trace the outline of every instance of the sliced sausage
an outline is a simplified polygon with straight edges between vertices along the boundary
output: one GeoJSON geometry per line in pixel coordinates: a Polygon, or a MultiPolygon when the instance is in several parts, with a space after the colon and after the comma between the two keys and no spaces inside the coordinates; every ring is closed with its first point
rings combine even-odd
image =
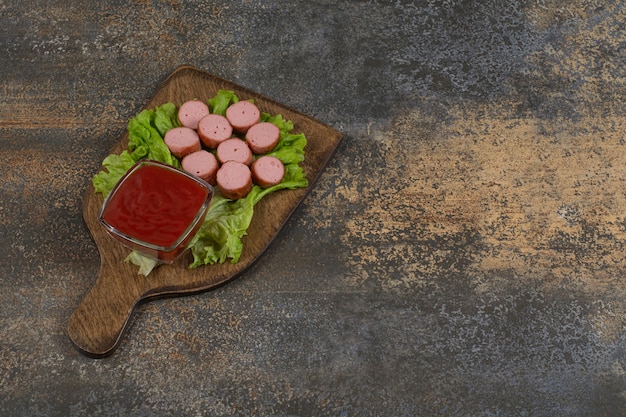
{"type": "Polygon", "coordinates": [[[262,156],[253,163],[251,167],[251,174],[254,183],[264,188],[266,188],[280,183],[285,175],[285,168],[282,162],[278,158],[271,156],[262,156]]]}
{"type": "Polygon", "coordinates": [[[233,128],[225,117],[217,114],[209,114],[201,119],[198,124],[198,134],[203,144],[211,149],[215,149],[223,141],[231,137],[233,128]]]}
{"type": "Polygon", "coordinates": [[[201,145],[199,137],[195,130],[187,127],[176,127],[167,131],[164,136],[164,141],[174,156],[180,159],[193,152],[195,152],[201,149],[201,145]]]}
{"type": "Polygon", "coordinates": [[[249,193],[253,186],[250,168],[246,165],[235,161],[228,161],[222,165],[217,172],[217,185],[224,196],[230,199],[235,200],[244,197],[249,193]]]}
{"type": "Polygon", "coordinates": [[[193,129],[197,129],[198,123],[202,118],[210,113],[209,109],[207,104],[199,100],[192,100],[183,103],[180,107],[178,113],[178,118],[182,125],[189,128],[193,129]]]}
{"type": "Polygon", "coordinates": [[[245,138],[251,150],[256,154],[264,154],[270,152],[277,144],[280,138],[280,131],[278,127],[272,123],[268,122],[261,122],[251,127],[247,132],[245,138]]]}
{"type": "Polygon", "coordinates": [[[218,161],[223,164],[228,161],[236,161],[248,165],[252,164],[253,160],[253,156],[251,151],[246,142],[238,138],[232,138],[224,141],[219,144],[216,152],[218,161]]]}
{"type": "Polygon", "coordinates": [[[232,126],[234,130],[240,133],[244,133],[252,126],[259,122],[260,118],[260,112],[256,105],[248,101],[240,101],[233,104],[226,109],[226,117],[232,126]]]}
{"type": "Polygon", "coordinates": [[[199,150],[199,151],[189,154],[182,159],[181,164],[183,169],[188,172],[201,178],[213,186],[217,185],[216,176],[219,166],[217,160],[213,154],[205,150],[199,150]]]}

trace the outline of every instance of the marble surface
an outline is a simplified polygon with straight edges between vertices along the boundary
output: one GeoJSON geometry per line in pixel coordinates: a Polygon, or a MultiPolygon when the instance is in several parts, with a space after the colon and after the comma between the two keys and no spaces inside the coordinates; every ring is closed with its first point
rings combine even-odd
{"type": "Polygon", "coordinates": [[[626,416],[626,187],[626,11],[622,1],[581,0],[477,1],[199,1],[163,0],[122,2],[6,0],[0,4],[0,254],[0,415],[11,416],[626,416]],[[235,82],[314,117],[344,133],[344,139],[329,166],[273,244],[250,271],[222,288],[193,296],[152,301],[139,306],[116,353],[99,361],[81,355],[65,333],[69,316],[92,286],[99,268],[99,255],[81,219],[81,203],[88,183],[127,125],[171,72],[181,64],[189,64],[235,82]]]}

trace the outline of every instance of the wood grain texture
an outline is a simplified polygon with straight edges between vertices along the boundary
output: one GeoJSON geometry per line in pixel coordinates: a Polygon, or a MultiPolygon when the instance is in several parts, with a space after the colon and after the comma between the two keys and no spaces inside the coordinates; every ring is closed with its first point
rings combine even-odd
{"type": "MultiPolygon", "coordinates": [[[[266,197],[255,206],[255,212],[247,234],[243,239],[243,252],[237,264],[227,263],[190,269],[191,254],[187,253],[173,264],[159,266],[147,277],[138,274],[136,266],[123,262],[129,251],[109,236],[98,221],[98,214],[104,198],[90,186],[84,198],[83,215],[86,224],[95,241],[101,255],[101,268],[94,286],[71,316],[68,327],[69,336],[76,347],[88,356],[103,357],[111,354],[118,345],[135,307],[140,302],[156,297],[186,295],[215,288],[240,275],[263,253],[303,198],[330,159],[341,139],[341,133],[311,118],[240,86],[189,66],[181,66],[167,78],[146,107],[151,108],[167,102],[172,102],[178,105],[187,100],[194,99],[207,100],[215,95],[219,89],[234,90],[240,99],[253,99],[260,109],[271,114],[279,113],[294,123],[294,131],[304,133],[307,138],[306,156],[302,166],[309,180],[309,188],[303,189],[278,191],[266,197]]],[[[128,137],[126,133],[111,152],[118,153],[127,147],[128,137]]]]}

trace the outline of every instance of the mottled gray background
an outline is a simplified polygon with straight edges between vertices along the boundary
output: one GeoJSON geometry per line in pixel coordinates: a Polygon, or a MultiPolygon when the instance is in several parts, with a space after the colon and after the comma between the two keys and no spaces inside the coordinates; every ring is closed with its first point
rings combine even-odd
{"type": "Polygon", "coordinates": [[[470,1],[466,0],[380,1],[226,1],[138,0],[129,2],[6,0],[0,3],[0,154],[0,416],[626,416],[626,289],[625,285],[626,199],[626,12],[623,1],[587,0],[470,1]],[[189,64],[233,81],[323,121],[345,134],[334,159],[275,241],[252,269],[219,290],[188,297],[153,301],[139,307],[118,350],[109,358],[94,361],[74,349],[65,331],[69,316],[92,286],[99,268],[98,252],[81,220],[81,204],[89,179],[123,133],[128,119],[139,111],[164,80],[180,64],[189,64]]]}

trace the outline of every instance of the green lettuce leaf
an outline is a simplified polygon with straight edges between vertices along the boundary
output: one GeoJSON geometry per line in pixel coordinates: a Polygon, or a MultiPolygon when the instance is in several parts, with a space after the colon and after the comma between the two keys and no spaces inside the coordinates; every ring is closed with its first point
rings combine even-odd
{"type": "Polygon", "coordinates": [[[163,139],[166,131],[174,127],[180,126],[177,116],[176,106],[172,103],[167,103],[152,110],[144,110],[130,120],[127,127],[128,133],[128,150],[124,150],[121,154],[111,154],[104,159],[102,164],[105,169],[100,171],[93,177],[92,182],[97,193],[101,193],[106,197],[124,174],[138,161],[143,158],[159,161],[180,168],[180,162],[172,155],[163,139]]]}
{"type": "Polygon", "coordinates": [[[270,115],[269,113],[262,112],[260,121],[265,122],[270,122],[276,125],[282,131],[286,132],[290,132],[293,128],[293,123],[289,120],[284,119],[281,114],[274,115],[270,115]]]}
{"type": "Polygon", "coordinates": [[[295,134],[281,133],[281,138],[275,148],[270,152],[267,155],[273,156],[281,160],[285,165],[296,164],[304,160],[304,148],[307,143],[306,137],[302,134],[295,134]]]}
{"type": "Polygon", "coordinates": [[[181,125],[178,118],[178,109],[176,105],[170,102],[156,108],[154,115],[154,126],[157,130],[161,138],[164,137],[166,132],[171,129],[175,127],[180,127],[181,125]]]}
{"type": "Polygon", "coordinates": [[[243,247],[241,239],[245,234],[253,215],[254,195],[260,191],[254,187],[252,191],[244,198],[234,201],[225,198],[220,193],[216,193],[212,200],[210,208],[200,229],[190,244],[194,260],[190,265],[191,269],[199,266],[225,262],[229,257],[232,263],[236,263],[240,257],[243,247]]]}
{"type": "Polygon", "coordinates": [[[242,238],[246,233],[254,213],[254,206],[265,196],[273,192],[283,189],[294,189],[308,186],[308,181],[302,168],[296,164],[290,164],[285,167],[285,175],[281,183],[264,189],[256,184],[247,196],[235,201],[227,199],[218,192],[214,197],[201,227],[189,246],[193,255],[194,261],[190,264],[190,268],[224,262],[230,258],[230,263],[236,263],[239,259],[243,249],[242,238]]]}
{"type": "Polygon", "coordinates": [[[285,165],[292,164],[296,164],[304,161],[304,149],[307,143],[306,138],[304,134],[294,134],[290,133],[293,128],[293,123],[290,121],[285,119],[279,114],[272,116],[266,113],[262,113],[261,117],[261,121],[269,122],[274,124],[279,127],[281,133],[279,141],[275,148],[267,154],[279,158],[285,165]]]}
{"type": "Polygon", "coordinates": [[[132,151],[133,157],[137,160],[145,158],[162,162],[180,168],[180,162],[172,155],[163,139],[166,131],[174,127],[179,126],[177,115],[176,106],[172,103],[167,103],[152,110],[145,109],[135,117],[130,120],[128,125],[129,139],[129,143],[128,147],[132,151]]]}
{"type": "Polygon", "coordinates": [[[159,261],[145,256],[138,252],[133,250],[129,254],[125,259],[125,261],[133,264],[139,267],[138,273],[147,277],[151,271],[159,265],[159,261]]]}
{"type": "Polygon", "coordinates": [[[226,110],[230,105],[238,102],[239,98],[235,95],[234,91],[226,90],[219,90],[216,95],[212,98],[208,100],[208,104],[210,108],[211,113],[220,115],[225,116],[226,110]]]}
{"type": "Polygon", "coordinates": [[[92,182],[96,193],[101,193],[106,197],[114,187],[122,176],[128,171],[136,161],[133,156],[128,151],[124,151],[120,154],[111,154],[104,159],[102,165],[105,169],[100,171],[93,177],[92,182]]]}

